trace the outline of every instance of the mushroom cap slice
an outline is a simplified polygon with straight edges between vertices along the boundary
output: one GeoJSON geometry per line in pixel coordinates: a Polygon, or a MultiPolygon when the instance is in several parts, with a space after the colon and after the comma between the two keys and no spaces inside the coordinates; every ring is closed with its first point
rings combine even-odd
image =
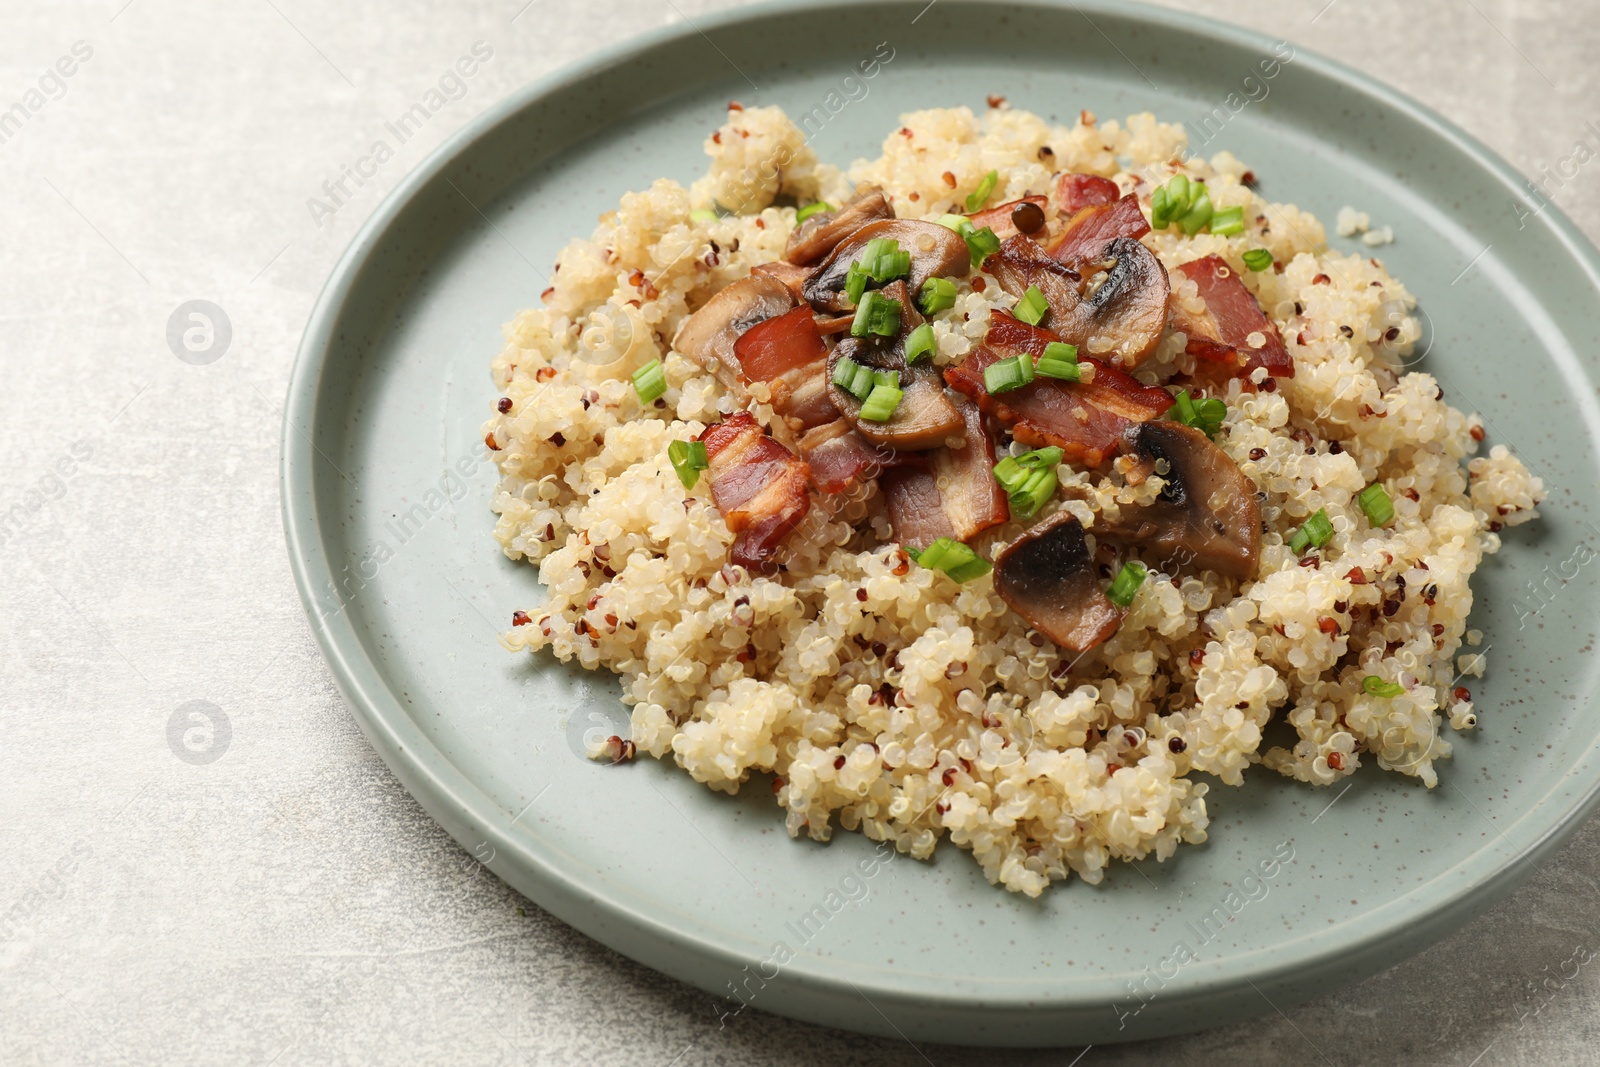
{"type": "Polygon", "coordinates": [[[884,297],[901,302],[900,331],[894,339],[845,337],[837,344],[827,362],[828,393],[833,403],[867,442],[900,451],[912,451],[937,447],[966,427],[961,413],[945,394],[943,376],[927,360],[913,366],[904,359],[907,335],[924,322],[904,281],[896,280],[880,290],[884,297]],[[863,402],[832,382],[836,367],[844,357],[877,369],[898,371],[903,396],[888,420],[880,423],[859,418],[863,402]]]}
{"type": "Polygon", "coordinates": [[[1107,350],[1088,343],[1097,336],[1112,341],[1110,362],[1129,369],[1148,357],[1159,344],[1166,322],[1170,283],[1162,262],[1138,241],[1124,236],[1108,242],[1096,261],[1083,265],[1085,270],[1112,263],[1104,281],[1087,297],[1082,295],[1079,272],[1059,262],[1029,237],[1021,235],[1008,239],[984,265],[1007,291],[1020,298],[1032,286],[1038,286],[1051,308],[1040,324],[1093,356],[1107,350]]]}
{"type": "Polygon", "coordinates": [[[896,218],[893,207],[880,189],[866,186],[860,188],[855,196],[836,211],[819,213],[811,216],[791,233],[788,239],[785,256],[789,263],[802,266],[814,264],[829,254],[843,240],[862,227],[872,222],[896,218]]]}
{"type": "Polygon", "coordinates": [[[1130,429],[1127,436],[1128,449],[1165,480],[1159,496],[1151,505],[1124,509],[1120,518],[1103,526],[1106,535],[1135,544],[1167,561],[1198,566],[1238,579],[1254,578],[1259,563],[1261,536],[1261,513],[1257,487],[1230,457],[1197,429],[1171,421],[1152,421],[1130,429]]]}
{"type": "Polygon", "coordinates": [[[739,364],[734,354],[734,344],[744,331],[759,323],[786,313],[797,305],[796,297],[782,281],[768,275],[753,275],[725,287],[685,320],[674,337],[672,348],[697,362],[731,390],[741,388],[739,364]]]}
{"type": "Polygon", "coordinates": [[[852,309],[845,288],[850,268],[870,241],[879,238],[896,240],[901,251],[910,253],[911,267],[906,283],[913,294],[918,293],[927,280],[934,277],[964,277],[971,271],[971,253],[964,238],[947,228],[935,223],[913,220],[890,219],[871,223],[858,229],[839,244],[818,266],[803,286],[802,295],[817,309],[839,313],[852,309]]]}
{"type": "Polygon", "coordinates": [[[1099,645],[1116,631],[1125,613],[1108,598],[1101,587],[1098,570],[1088,548],[1081,522],[1069,512],[1062,511],[1027,531],[1005,549],[995,561],[994,586],[998,595],[1036,630],[1066,650],[1081,654],[1099,645]]]}

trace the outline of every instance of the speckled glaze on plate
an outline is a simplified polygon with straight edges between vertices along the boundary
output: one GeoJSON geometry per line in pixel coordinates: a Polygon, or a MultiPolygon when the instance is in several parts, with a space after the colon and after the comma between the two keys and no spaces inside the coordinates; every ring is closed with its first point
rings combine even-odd
{"type": "Polygon", "coordinates": [[[1274,1010],[1381,969],[1441,937],[1500,899],[1573,831],[1597,801],[1595,568],[1585,544],[1597,506],[1595,385],[1583,354],[1600,347],[1600,256],[1555,209],[1518,211],[1520,176],[1440,116],[1344,67],[1301,50],[1268,80],[1257,67],[1275,42],[1192,16],[1118,3],[851,2],[746,8],[629,42],[489,109],[409,176],[365,225],[331,278],[308,325],[289,392],[283,443],[283,512],[295,576],[327,660],[364,732],[404,784],[460,842],[538,904],[624,954],[749,1007],[891,1036],[1008,1046],[1102,1042],[1195,1029],[1274,1010]],[[504,559],[490,537],[492,472],[477,434],[494,398],[486,369],[506,320],[537,301],[555,252],[627,192],[666,175],[686,183],[704,171],[700,144],[731,98],[812,114],[817,154],[840,165],[870,154],[906,109],[964,104],[980,110],[989,93],[1065,122],[1085,107],[1106,118],[1144,110],[1212,130],[1203,152],[1227,149],[1252,164],[1269,199],[1294,202],[1328,222],[1348,202],[1395,229],[1397,243],[1375,251],[1420,299],[1431,331],[1420,367],[1439,377],[1452,404],[1484,412],[1490,441],[1512,444],[1552,490],[1543,521],[1515,529],[1478,575],[1475,622],[1493,647],[1489,677],[1472,682],[1483,726],[1458,740],[1436,791],[1368,767],[1335,790],[1316,790],[1258,771],[1243,789],[1212,788],[1212,839],[1162,864],[1117,865],[1099,888],[1067,881],[1035,902],[990,887],[969,857],[946,843],[933,862],[873,861],[873,845],[847,832],[827,846],[789,840],[764,780],[729,799],[650,759],[611,769],[581,759],[583,733],[625,723],[615,680],[501,650],[495,632],[542,597],[533,567],[504,559]],[[870,82],[845,80],[883,41],[894,56],[870,82]]]}

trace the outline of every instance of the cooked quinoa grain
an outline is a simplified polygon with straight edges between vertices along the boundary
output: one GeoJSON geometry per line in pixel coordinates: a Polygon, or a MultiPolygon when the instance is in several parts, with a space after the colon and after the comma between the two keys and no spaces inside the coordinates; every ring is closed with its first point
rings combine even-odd
{"type": "MultiPolygon", "coordinates": [[[[538,564],[549,603],[524,606],[502,643],[619,674],[632,715],[631,735],[600,752],[671,758],[708,787],[733,794],[754,774],[769,774],[790,833],[827,841],[837,825],[925,859],[945,836],[974,855],[991,882],[1034,896],[1071,871],[1094,884],[1113,860],[1160,858],[1207,836],[1207,775],[1233,786],[1256,764],[1312,785],[1328,785],[1370,763],[1436,784],[1435,762],[1451,754],[1444,728],[1470,730],[1480,714],[1457,675],[1483,673],[1485,657],[1461,649],[1473,598],[1468,580],[1503,528],[1536,518],[1544,487],[1503,445],[1478,456],[1482,422],[1445,404],[1434,378],[1404,368],[1419,333],[1411,296],[1376,260],[1330,251],[1314,216],[1256,195],[1244,165],[1226,153],[1181,168],[1206,184],[1215,209],[1243,208],[1244,233],[1228,236],[1157,229],[1142,239],[1170,272],[1173,313],[1205,311],[1197,287],[1175,268],[1212,254],[1229,264],[1285,338],[1295,377],[1228,381],[1226,420],[1214,440],[1259,489],[1264,532],[1256,576],[1245,581],[1155,562],[1114,636],[1079,658],[1043,639],[996,594],[989,575],[962,584],[912,562],[896,543],[877,487],[814,505],[784,543],[776,575],[751,574],[728,560],[733,539],[703,478],[686,491],[667,450],[743,408],[784,441],[764,385],[735,394],[669,343],[687,315],[757,265],[783,259],[798,203],[848,201],[855,185],[879,185],[902,219],[956,213],[991,170],[999,174],[990,205],[1051,193],[1058,171],[1100,175],[1142,199],[1177,172],[1184,131],[1149,115],[1056,127],[1021,109],[914,111],[885,139],[883,156],[841,171],[820,161],[778,108],[739,108],[706,144],[712,167],[689,190],[667,179],[625,197],[589,238],[568,244],[543,307],[518,314],[492,367],[497,413],[483,428],[500,469],[495,536],[508,556],[538,564]],[[629,375],[659,358],[667,387],[659,402],[642,406],[629,375]],[[1374,481],[1385,485],[1395,517],[1374,529],[1355,497],[1374,481]],[[1334,530],[1326,544],[1295,554],[1288,541],[1320,509],[1334,530]],[[1263,748],[1262,727],[1277,716],[1299,736],[1291,748],[1263,748]],[[1268,249],[1277,267],[1248,271],[1244,252],[1268,249]],[[1369,675],[1402,688],[1387,699],[1363,689],[1369,675]]],[[[1063,509],[1090,528],[1159,493],[1160,474],[1132,485],[1121,462],[1091,471],[1059,466],[1059,491],[1034,521],[1002,524],[971,541],[985,558],[1063,509]]],[[[983,341],[992,315],[1017,301],[976,270],[932,321],[936,367],[958,365],[983,341]]],[[[1169,332],[1135,375],[1148,386],[1195,372],[1182,333],[1169,332]]],[[[1108,576],[1116,554],[1089,538],[1108,576]]]]}

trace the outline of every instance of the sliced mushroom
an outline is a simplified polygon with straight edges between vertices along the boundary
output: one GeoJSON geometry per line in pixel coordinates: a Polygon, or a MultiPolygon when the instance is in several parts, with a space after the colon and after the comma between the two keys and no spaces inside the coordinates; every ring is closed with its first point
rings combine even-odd
{"type": "Polygon", "coordinates": [[[725,287],[685,320],[674,338],[673,348],[697,362],[731,390],[741,388],[739,365],[734,355],[734,345],[739,336],[752,326],[787,312],[797,305],[795,295],[780,281],[767,275],[753,275],[725,287]]]}
{"type": "Polygon", "coordinates": [[[1127,368],[1135,366],[1156,349],[1165,325],[1170,284],[1163,264],[1137,240],[1124,237],[1109,241],[1098,261],[1087,265],[1085,269],[1110,267],[1104,279],[1087,297],[1082,294],[1079,272],[1057,261],[1033,240],[1021,234],[1006,241],[984,266],[1007,291],[1020,298],[1032,286],[1037,286],[1051,307],[1041,324],[1092,356],[1112,352],[1111,361],[1127,368]],[[1090,346],[1089,341],[1099,337],[1100,342],[1090,346]]]}
{"type": "Polygon", "coordinates": [[[893,207],[882,191],[874,187],[861,187],[853,198],[836,211],[818,213],[805,220],[789,237],[785,256],[790,263],[803,266],[813,264],[825,257],[843,240],[862,227],[872,222],[896,218],[893,207]]]}
{"type": "Polygon", "coordinates": [[[1150,505],[1123,509],[1120,519],[1104,525],[1106,535],[1135,544],[1181,566],[1190,563],[1240,580],[1254,577],[1260,560],[1261,512],[1256,486],[1224,451],[1197,429],[1171,421],[1153,421],[1131,428],[1126,438],[1129,450],[1165,481],[1158,498],[1150,505]]]}
{"type": "Polygon", "coordinates": [[[816,269],[803,286],[802,294],[816,309],[841,313],[851,308],[845,290],[850,265],[858,259],[867,244],[877,238],[896,239],[900,250],[910,254],[911,266],[907,283],[912,293],[918,293],[927,280],[934,277],[965,277],[971,270],[970,250],[962,237],[944,226],[924,221],[894,219],[871,223],[857,230],[838,245],[816,269]]]}
{"type": "Polygon", "coordinates": [[[811,272],[809,268],[795,265],[785,261],[779,260],[754,266],[751,270],[752,275],[763,275],[772,277],[786,285],[796,297],[800,298],[803,283],[808,279],[811,272]]]}
{"type": "Polygon", "coordinates": [[[1027,531],[1005,549],[995,561],[994,586],[998,595],[1036,630],[1066,650],[1081,654],[1099,645],[1116,631],[1124,614],[1102,591],[1098,570],[1088,548],[1081,522],[1069,512],[1062,511],[1027,531]]]}
{"type": "Polygon", "coordinates": [[[867,442],[898,450],[918,450],[936,447],[963,431],[965,423],[960,412],[945,394],[942,374],[927,361],[909,365],[904,355],[908,335],[925,321],[912,302],[908,285],[898,280],[881,289],[883,297],[900,302],[900,330],[895,338],[842,338],[828,359],[829,394],[834,404],[867,442]],[[859,418],[863,402],[832,382],[839,363],[846,357],[863,366],[898,372],[902,398],[889,419],[880,423],[859,418]]]}

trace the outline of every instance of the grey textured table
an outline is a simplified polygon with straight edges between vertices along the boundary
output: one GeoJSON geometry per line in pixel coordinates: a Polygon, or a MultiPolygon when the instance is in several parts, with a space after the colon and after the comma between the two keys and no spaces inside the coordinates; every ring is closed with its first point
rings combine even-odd
{"type": "MultiPolygon", "coordinates": [[[[86,0],[29,6],[10,0],[0,15],[0,113],[22,102],[27,121],[0,127],[0,331],[9,376],[0,395],[0,543],[5,576],[0,649],[0,1063],[434,1063],[861,1064],[1072,1062],[1079,1049],[1016,1055],[861,1038],[748,1011],[719,1031],[713,998],[628,962],[542,913],[481,869],[402,790],[358,734],[317,654],[287,569],[277,505],[278,411],[297,340],[319,286],[362,219],[425,152],[495,99],[619,36],[733,5],[717,0],[474,0],[320,5],[304,0],[86,0]],[[495,55],[373,178],[333,202],[323,188],[478,39],[495,55]],[[179,362],[166,339],[175,308],[197,298],[223,306],[233,329],[225,356],[206,366],[179,362]],[[217,729],[201,730],[189,702],[206,701],[217,729]]],[[[1600,1060],[1600,967],[1577,965],[1600,947],[1600,824],[1592,823],[1507,902],[1431,951],[1351,989],[1246,1025],[1144,1045],[1090,1049],[1080,1062],[1271,1063],[1581,1064],[1600,1060]]],[[[1198,0],[1202,9],[1343,59],[1444,110],[1532,176],[1600,139],[1594,56],[1600,52],[1600,9],[1590,0],[1198,0]]],[[[1600,236],[1600,174],[1585,167],[1549,187],[1590,236],[1600,236]]]]}

